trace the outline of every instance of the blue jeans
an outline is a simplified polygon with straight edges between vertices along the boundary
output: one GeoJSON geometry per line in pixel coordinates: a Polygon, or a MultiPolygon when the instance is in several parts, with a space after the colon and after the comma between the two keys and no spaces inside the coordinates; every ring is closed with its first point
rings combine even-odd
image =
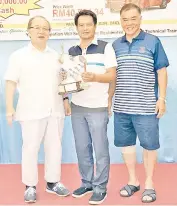
{"type": "Polygon", "coordinates": [[[138,115],[134,114],[116,113],[115,111],[114,116],[114,142],[115,146],[122,147],[135,145],[137,136],[138,136],[140,143],[140,144],[144,149],[149,150],[156,150],[160,147],[159,140],[159,120],[156,116],[156,114],[152,115],[138,115]]]}
{"type": "Polygon", "coordinates": [[[107,135],[107,125],[109,120],[108,113],[107,109],[100,111],[96,109],[85,108],[78,106],[72,104],[72,116],[71,114],[72,125],[75,141],[76,150],[78,161],[79,169],[82,180],[82,186],[90,188],[93,187],[94,191],[101,192],[106,192],[106,186],[108,182],[110,165],[109,146],[107,135]],[[94,178],[94,166],[93,151],[93,147],[95,152],[96,164],[96,174],[94,178]]]}

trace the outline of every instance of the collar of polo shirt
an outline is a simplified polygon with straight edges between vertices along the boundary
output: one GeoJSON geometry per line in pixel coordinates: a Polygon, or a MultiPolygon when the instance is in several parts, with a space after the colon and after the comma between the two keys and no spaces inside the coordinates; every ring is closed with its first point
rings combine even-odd
{"type": "MultiPolygon", "coordinates": [[[[139,40],[144,40],[145,36],[145,32],[142,30],[141,30],[138,36],[132,39],[139,40]]],[[[121,43],[127,42],[126,35],[124,35],[121,40],[121,43]]]]}
{"type": "MultiPolygon", "coordinates": [[[[95,37],[90,44],[91,46],[91,44],[98,45],[98,39],[95,37]]],[[[76,46],[79,46],[80,48],[81,41],[78,41],[76,44],[76,46]]]]}
{"type": "MultiPolygon", "coordinates": [[[[34,47],[31,42],[28,44],[28,48],[31,50],[38,51],[40,51],[34,47]]],[[[50,49],[47,45],[45,49],[43,52],[49,52],[50,50],[50,49]]]]}

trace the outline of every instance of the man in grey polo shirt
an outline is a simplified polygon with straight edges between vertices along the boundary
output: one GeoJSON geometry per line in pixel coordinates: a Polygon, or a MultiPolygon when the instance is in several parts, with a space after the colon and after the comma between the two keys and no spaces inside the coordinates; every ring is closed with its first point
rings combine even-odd
{"type": "MultiPolygon", "coordinates": [[[[120,196],[129,197],[140,190],[140,184],[135,172],[136,158],[135,148],[136,142],[137,135],[143,148],[143,156],[146,175],[145,190],[142,195],[142,202],[152,202],[156,200],[156,194],[153,182],[153,174],[157,156],[157,149],[160,147],[159,142],[159,118],[161,118],[165,112],[165,104],[167,81],[167,73],[166,68],[169,64],[166,54],[158,37],[148,34],[141,30],[140,26],[141,22],[141,11],[139,7],[133,4],[127,4],[122,7],[120,14],[122,27],[126,34],[122,37],[117,39],[113,44],[116,54],[118,67],[117,68],[117,78],[116,85],[112,84],[112,91],[115,91],[114,114],[114,123],[115,145],[122,148],[122,154],[128,170],[129,176],[128,184],[120,190],[120,196]]],[[[109,101],[112,101],[112,96],[110,94],[109,101]]]]}

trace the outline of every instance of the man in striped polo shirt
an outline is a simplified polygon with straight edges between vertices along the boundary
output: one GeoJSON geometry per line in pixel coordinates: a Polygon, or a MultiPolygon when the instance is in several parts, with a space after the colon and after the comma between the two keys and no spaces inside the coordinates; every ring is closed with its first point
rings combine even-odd
{"type": "Polygon", "coordinates": [[[109,82],[115,81],[116,75],[116,67],[117,65],[115,53],[112,45],[106,42],[95,39],[95,33],[97,22],[97,17],[91,10],[81,10],[75,17],[75,24],[81,41],[75,46],[71,47],[69,50],[69,55],[75,56],[84,55],[87,61],[86,70],[82,75],[82,79],[88,84],[89,88],[83,91],[73,94],[72,95],[71,106],[72,112],[71,117],[74,136],[80,174],[82,179],[82,183],[81,187],[75,190],[72,196],[76,198],[81,197],[93,191],[93,193],[89,201],[90,204],[99,204],[103,202],[107,194],[106,190],[109,176],[110,161],[109,152],[109,147],[107,135],[107,125],[109,120],[108,111],[108,100],[109,82]],[[94,170],[93,147],[95,152],[96,164],[96,173],[94,177],[94,170]]]}
{"type": "MultiPolygon", "coordinates": [[[[128,170],[129,176],[128,184],[120,190],[120,196],[128,197],[140,190],[140,185],[135,171],[136,157],[135,147],[136,142],[137,135],[144,150],[143,154],[144,164],[146,174],[145,189],[142,195],[142,202],[152,202],[156,200],[156,194],[153,183],[153,174],[157,156],[157,149],[160,147],[159,142],[159,118],[161,118],[165,112],[165,104],[167,81],[167,73],[166,68],[169,64],[167,57],[160,41],[156,36],[146,33],[140,29],[141,19],[141,11],[139,7],[133,4],[125,4],[120,11],[121,22],[125,35],[122,37],[114,41],[113,45],[116,54],[118,67],[117,68],[117,79],[114,87],[112,83],[112,92],[115,88],[114,117],[115,146],[122,147],[122,154],[128,170]]],[[[111,94],[108,101],[112,101],[112,95],[111,94]]]]}

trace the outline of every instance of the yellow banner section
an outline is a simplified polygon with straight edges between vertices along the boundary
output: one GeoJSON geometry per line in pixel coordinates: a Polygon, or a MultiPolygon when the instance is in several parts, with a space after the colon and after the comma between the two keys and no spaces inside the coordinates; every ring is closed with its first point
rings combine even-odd
{"type": "MultiPolygon", "coordinates": [[[[141,23],[146,24],[177,24],[177,19],[171,19],[167,20],[145,20],[141,23]]],[[[72,27],[74,26],[74,22],[60,22],[58,23],[52,23],[51,25],[53,29],[63,28],[63,27],[67,28],[68,27],[72,27]]],[[[4,24],[3,27],[5,29],[11,29],[15,28],[22,29],[26,28],[28,26],[25,24],[4,24]]],[[[103,22],[98,22],[98,26],[116,26],[120,25],[120,22],[118,21],[101,21],[103,22]]]]}

